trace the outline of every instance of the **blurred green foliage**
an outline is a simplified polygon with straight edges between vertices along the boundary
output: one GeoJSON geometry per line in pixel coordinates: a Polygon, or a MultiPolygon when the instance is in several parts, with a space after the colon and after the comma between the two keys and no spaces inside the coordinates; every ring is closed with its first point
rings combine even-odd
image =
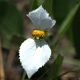
{"type": "Polygon", "coordinates": [[[61,24],[66,17],[67,15],[71,10],[74,6],[80,2],[80,0],[53,0],[53,12],[59,26],[61,24]]]}
{"type": "Polygon", "coordinates": [[[17,9],[18,8],[14,7],[16,6],[6,1],[0,1],[0,35],[2,39],[3,44],[4,45],[2,46],[7,48],[9,46],[10,40],[11,39],[13,35],[17,35],[18,36],[23,34],[23,22],[21,14],[17,9]]]}
{"type": "MultiPolygon", "coordinates": [[[[56,24],[58,27],[58,31],[56,36],[54,40],[54,43],[52,44],[53,48],[52,49],[54,50],[57,44],[61,37],[65,35],[66,33],[68,38],[71,37],[71,41],[72,40],[76,50],[77,56],[80,60],[80,4],[79,2],[80,0],[29,0],[31,1],[30,6],[30,10],[36,9],[36,8],[42,4],[44,8],[48,11],[51,16],[55,16],[53,17],[55,18],[57,23],[56,24]]],[[[13,42],[11,43],[17,42],[20,46],[20,44],[24,39],[20,38],[22,37],[17,37],[21,35],[23,36],[23,21],[21,12],[19,12],[15,6],[15,5],[12,4],[10,0],[10,2],[4,1],[1,0],[0,3],[0,37],[2,38],[3,46],[4,47],[6,48],[9,47],[10,40],[13,42]],[[20,42],[17,40],[21,40],[20,42]]],[[[63,61],[63,57],[59,54],[52,64],[51,65],[50,71],[48,76],[48,80],[56,80],[55,78],[57,77],[63,61]]]]}
{"type": "Polygon", "coordinates": [[[48,80],[55,80],[59,73],[60,72],[63,60],[63,55],[62,57],[59,53],[57,57],[58,58],[56,58],[51,66],[48,77],[48,80]]]}
{"type": "Polygon", "coordinates": [[[76,49],[76,58],[79,59],[80,59],[80,7],[79,7],[76,14],[72,24],[72,28],[73,38],[73,42],[76,49]]]}
{"type": "MultiPolygon", "coordinates": [[[[75,14],[72,18],[74,17],[74,18],[70,26],[71,27],[67,26],[70,28],[67,29],[65,34],[66,34],[68,39],[74,44],[76,51],[76,58],[79,58],[80,60],[80,35],[79,37],[80,31],[79,32],[80,28],[80,14],[79,16],[80,12],[80,0],[53,0],[53,12],[55,17],[57,21],[57,24],[60,30],[60,27],[59,27],[62,23],[63,22],[65,21],[65,17],[66,19],[71,18],[71,17],[72,15],[68,17],[69,16],[67,16],[69,12],[73,9],[74,6],[78,4],[78,6],[77,10],[72,13],[76,12],[75,13],[75,14]]],[[[68,22],[67,25],[69,25],[68,22]]]]}
{"type": "Polygon", "coordinates": [[[72,23],[75,16],[75,14],[76,14],[80,4],[76,4],[71,10],[68,14],[64,21],[62,22],[61,26],[60,26],[57,34],[55,39],[54,40],[54,47],[59,40],[66,32],[67,30],[68,32],[68,30],[71,26],[72,23]]]}

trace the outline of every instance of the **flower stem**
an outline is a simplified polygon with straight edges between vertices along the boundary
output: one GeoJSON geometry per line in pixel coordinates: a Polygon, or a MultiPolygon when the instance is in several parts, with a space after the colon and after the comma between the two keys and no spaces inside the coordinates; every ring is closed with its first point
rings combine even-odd
{"type": "Polygon", "coordinates": [[[0,39],[0,80],[5,80],[5,74],[4,69],[3,58],[2,49],[1,40],[1,36],[0,39]]]}
{"type": "Polygon", "coordinates": [[[22,76],[22,80],[25,80],[26,72],[24,71],[22,76]]]}

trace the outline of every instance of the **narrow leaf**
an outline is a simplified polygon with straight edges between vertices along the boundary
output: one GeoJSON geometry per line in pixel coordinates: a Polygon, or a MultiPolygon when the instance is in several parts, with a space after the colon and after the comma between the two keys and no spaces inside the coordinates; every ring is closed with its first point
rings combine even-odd
{"type": "Polygon", "coordinates": [[[53,14],[53,0],[45,0],[43,6],[49,13],[52,17],[53,14]]]}
{"type": "Polygon", "coordinates": [[[64,35],[71,25],[75,15],[78,9],[80,4],[78,4],[74,6],[72,10],[71,10],[66,18],[63,22],[62,25],[61,25],[59,30],[57,34],[55,39],[54,40],[54,47],[56,44],[63,35],[64,35]]]}
{"type": "Polygon", "coordinates": [[[80,34],[79,36],[80,32],[80,6],[79,8],[74,19],[72,26],[73,39],[74,44],[76,51],[76,59],[80,59],[80,34]]]}
{"type": "Polygon", "coordinates": [[[57,76],[62,65],[63,59],[63,58],[59,53],[58,55],[51,67],[48,78],[48,80],[55,80],[53,79],[57,77],[55,76],[57,76]]]}
{"type": "Polygon", "coordinates": [[[37,0],[30,0],[30,11],[36,9],[38,6],[37,0]]]}

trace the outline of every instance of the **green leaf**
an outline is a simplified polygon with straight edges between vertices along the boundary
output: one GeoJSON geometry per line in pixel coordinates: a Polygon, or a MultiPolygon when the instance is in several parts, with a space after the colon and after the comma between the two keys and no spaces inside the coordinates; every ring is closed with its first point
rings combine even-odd
{"type": "Polygon", "coordinates": [[[49,14],[51,16],[53,16],[53,1],[55,0],[45,0],[43,4],[43,6],[49,14]]]}
{"type": "Polygon", "coordinates": [[[66,32],[69,28],[70,27],[71,27],[72,22],[76,13],[78,9],[80,4],[76,4],[71,10],[66,18],[61,25],[59,30],[57,34],[55,39],[54,40],[54,47],[59,40],[66,32]]]}
{"type": "Polygon", "coordinates": [[[33,10],[37,8],[38,6],[37,0],[31,0],[30,3],[30,10],[33,10]]]}
{"type": "Polygon", "coordinates": [[[22,18],[20,13],[13,4],[11,4],[5,1],[0,1],[0,36],[2,37],[3,41],[4,44],[8,46],[8,44],[7,44],[13,35],[23,35],[23,23],[22,18]]]}
{"type": "Polygon", "coordinates": [[[43,4],[45,0],[37,0],[38,6],[39,6],[43,4]]]}
{"type": "MultiPolygon", "coordinates": [[[[80,0],[54,0],[53,3],[53,13],[57,21],[57,23],[59,26],[66,17],[70,10],[79,2],[80,2],[80,0]],[[66,3],[66,4],[65,5],[65,3],[66,3]]],[[[50,1],[51,0],[49,0],[49,1],[50,1]]]]}
{"type": "Polygon", "coordinates": [[[53,63],[49,72],[48,80],[55,80],[56,76],[57,77],[61,67],[62,66],[63,58],[59,53],[58,55],[54,62],[53,63]]]}
{"type": "Polygon", "coordinates": [[[76,59],[80,59],[80,34],[79,36],[80,32],[80,5],[79,8],[75,16],[72,26],[73,39],[73,41],[76,51],[76,59]]]}
{"type": "Polygon", "coordinates": [[[37,8],[41,5],[44,5],[42,4],[46,1],[44,0],[31,0],[30,3],[30,10],[33,10],[37,8]]]}

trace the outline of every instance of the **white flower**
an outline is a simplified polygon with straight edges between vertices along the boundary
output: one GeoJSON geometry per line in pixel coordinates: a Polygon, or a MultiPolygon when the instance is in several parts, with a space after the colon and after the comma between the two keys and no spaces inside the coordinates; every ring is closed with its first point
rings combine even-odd
{"type": "Polygon", "coordinates": [[[41,5],[40,7],[35,10],[34,10],[28,13],[30,14],[26,15],[29,17],[35,26],[36,28],[37,29],[33,30],[32,34],[34,39],[30,38],[24,41],[21,45],[19,51],[20,60],[21,64],[27,73],[29,79],[30,78],[31,78],[32,75],[36,72],[37,72],[40,67],[44,66],[44,65],[49,59],[51,55],[51,50],[48,45],[43,39],[46,35],[45,31],[43,30],[53,27],[55,25],[56,21],[51,19],[52,18],[48,16],[50,15],[46,12],[46,9],[45,11],[41,5]]]}

